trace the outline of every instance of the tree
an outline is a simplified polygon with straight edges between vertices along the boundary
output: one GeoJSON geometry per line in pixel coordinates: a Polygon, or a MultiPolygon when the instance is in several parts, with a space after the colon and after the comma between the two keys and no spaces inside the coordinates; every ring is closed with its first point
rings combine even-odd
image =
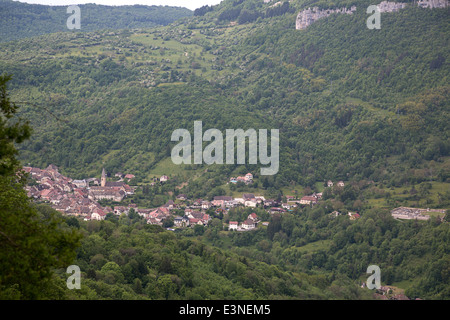
{"type": "Polygon", "coordinates": [[[26,179],[16,158],[18,152],[13,143],[20,143],[30,136],[31,129],[26,121],[24,122],[19,119],[13,119],[18,107],[9,100],[5,84],[12,78],[4,74],[0,79],[0,221],[0,298],[9,299],[13,294],[15,298],[28,299],[44,298],[45,292],[50,293],[47,289],[56,285],[52,277],[54,268],[67,268],[76,256],[76,252],[81,236],[74,228],[68,226],[60,214],[47,206],[35,206],[28,197],[24,188],[26,179]],[[12,125],[9,120],[16,120],[12,125]]]}
{"type": "Polygon", "coordinates": [[[176,285],[172,280],[172,275],[168,274],[167,274],[160,276],[157,281],[157,290],[160,296],[166,299],[168,299],[174,294],[175,294],[176,289],[176,285]]]}
{"type": "Polygon", "coordinates": [[[198,225],[197,223],[194,227],[194,234],[197,235],[203,235],[203,234],[205,230],[204,226],[202,225],[198,225]]]}
{"type": "Polygon", "coordinates": [[[271,221],[268,226],[267,231],[267,235],[270,240],[272,240],[275,234],[276,233],[281,230],[281,216],[277,214],[272,216],[271,221]]]}
{"type": "Polygon", "coordinates": [[[14,103],[10,101],[7,91],[7,83],[12,77],[8,75],[2,75],[0,78],[0,110],[1,114],[0,119],[0,175],[4,176],[13,174],[19,169],[19,163],[16,157],[18,153],[14,143],[20,143],[29,138],[31,134],[31,128],[28,121],[22,121],[21,119],[13,118],[18,110],[18,106],[14,103]]]}
{"type": "Polygon", "coordinates": [[[109,262],[108,262],[102,267],[100,271],[104,278],[106,283],[113,284],[118,282],[121,283],[124,281],[124,277],[122,272],[120,268],[117,264],[117,263],[111,261],[109,262]]]}

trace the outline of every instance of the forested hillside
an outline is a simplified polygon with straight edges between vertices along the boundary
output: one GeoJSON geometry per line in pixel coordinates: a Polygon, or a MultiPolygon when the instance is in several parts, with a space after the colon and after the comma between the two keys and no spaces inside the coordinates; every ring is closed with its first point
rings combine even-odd
{"type": "MultiPolygon", "coordinates": [[[[81,291],[66,292],[63,269],[58,269],[46,297],[92,299],[277,299],[371,299],[374,293],[360,286],[366,279],[367,265],[374,264],[381,266],[383,284],[392,285],[412,298],[449,299],[449,218],[433,215],[428,221],[398,221],[390,216],[390,209],[400,206],[450,209],[449,55],[450,37],[449,9],[423,9],[412,3],[398,12],[381,13],[381,29],[366,28],[368,1],[293,1],[225,0],[220,5],[200,7],[188,18],[151,28],[129,21],[125,12],[117,31],[102,23],[79,31],[41,30],[46,34],[0,43],[0,72],[13,75],[8,87],[12,100],[20,106],[15,116],[31,121],[32,137],[18,146],[21,164],[43,168],[55,163],[63,174],[75,179],[99,176],[103,167],[112,178],[116,172],[133,172],[136,193],[122,202],[155,209],[182,193],[193,199],[213,200],[213,196],[252,193],[286,202],[286,197],[322,192],[324,200],[314,206],[301,206],[278,216],[261,209],[237,208],[220,217],[213,209],[211,225],[174,231],[148,225],[136,214],[117,216],[109,215],[105,221],[83,221],[66,217],[63,227],[83,235],[74,263],[82,267],[85,285],[81,291]],[[175,165],[170,158],[175,143],[171,141],[171,132],[182,127],[192,133],[195,121],[203,121],[203,129],[280,129],[280,171],[274,176],[260,176],[259,165],[175,165]],[[332,14],[301,30],[295,30],[297,13],[309,7],[338,8],[356,6],[354,14],[332,14]],[[250,232],[229,232],[223,226],[234,220],[241,222],[253,211],[269,223],[250,232]],[[255,183],[248,185],[227,183],[230,178],[252,172],[255,183]],[[342,189],[326,188],[327,180],[346,182],[342,189]],[[171,178],[167,183],[154,185],[154,178],[165,174],[171,178]],[[359,211],[360,219],[349,220],[348,211],[359,211]],[[344,212],[342,216],[332,216],[335,211],[344,212]]],[[[142,7],[127,7],[130,17],[140,16],[142,7]]]]}
{"type": "MultiPolygon", "coordinates": [[[[216,218],[211,226],[194,228],[174,233],[157,226],[150,226],[137,214],[117,218],[112,216],[106,221],[78,222],[76,218],[71,218],[66,222],[79,230],[85,235],[75,263],[84,271],[83,289],[67,293],[64,289],[65,270],[59,270],[61,292],[77,299],[295,299],[373,299],[373,292],[360,286],[367,280],[366,268],[375,262],[381,267],[383,284],[401,287],[396,293],[405,293],[409,298],[436,299],[449,299],[448,223],[440,223],[437,219],[426,223],[408,222],[400,223],[391,218],[388,212],[368,212],[362,219],[352,222],[346,217],[331,218],[324,205],[316,208],[270,217],[269,227],[249,232],[232,232],[222,231],[222,222],[216,218]]],[[[250,212],[238,210],[230,213],[230,220],[250,212]]]]}
{"type": "MultiPolygon", "coordinates": [[[[209,17],[214,11],[200,17],[196,16],[187,24],[179,23],[151,31],[127,31],[88,33],[60,33],[2,45],[1,62],[2,70],[13,74],[12,89],[20,101],[43,101],[54,114],[65,119],[65,124],[45,115],[34,116],[36,134],[22,153],[28,161],[39,167],[53,162],[76,176],[97,173],[100,161],[110,170],[135,170],[142,180],[150,168],[171,154],[170,133],[177,128],[192,128],[194,120],[202,119],[205,128],[279,128],[281,132],[280,174],[269,179],[275,187],[291,182],[312,186],[315,182],[330,179],[367,179],[387,182],[396,186],[428,180],[446,181],[448,177],[448,62],[445,58],[448,47],[448,10],[409,7],[400,12],[383,14],[383,29],[371,31],[365,27],[366,12],[362,10],[351,16],[332,16],[316,23],[306,30],[295,30],[295,12],[234,26],[222,25],[222,20],[209,17]]],[[[30,113],[38,112],[39,108],[31,108],[30,113]]]]}
{"type": "MultiPolygon", "coordinates": [[[[86,32],[104,29],[125,29],[148,28],[165,25],[182,18],[192,16],[192,12],[188,9],[179,7],[134,5],[132,6],[108,6],[92,4],[78,5],[80,9],[80,21],[81,27],[80,31],[86,32]]],[[[68,6],[50,6],[34,4],[29,4],[22,2],[10,0],[0,0],[0,41],[3,42],[50,33],[59,32],[70,32],[67,26],[67,20],[71,17],[74,12],[67,13],[68,6]]]]}

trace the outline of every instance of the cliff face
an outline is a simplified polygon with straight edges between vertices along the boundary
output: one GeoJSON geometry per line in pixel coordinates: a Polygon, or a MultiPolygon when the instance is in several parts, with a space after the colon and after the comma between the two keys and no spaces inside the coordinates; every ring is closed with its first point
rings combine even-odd
{"type": "MultiPolygon", "coordinates": [[[[349,9],[345,8],[335,9],[331,9],[319,10],[318,7],[309,8],[300,12],[297,16],[296,21],[296,29],[299,30],[307,28],[311,24],[319,19],[323,18],[335,13],[342,14],[353,14],[356,10],[356,6],[353,6],[349,9]]],[[[383,1],[377,5],[380,12],[395,12],[400,10],[406,7],[408,3],[383,1]]],[[[417,2],[417,6],[424,8],[444,8],[448,7],[450,2],[447,0],[422,0],[417,2]]]]}
{"type": "MultiPolygon", "coordinates": [[[[379,9],[380,12],[393,12],[398,11],[405,8],[408,4],[406,3],[384,1],[377,5],[379,9]]],[[[449,6],[449,1],[447,0],[422,0],[417,2],[417,6],[424,8],[430,8],[428,9],[439,8],[445,8],[449,6]]]]}
{"type": "Polygon", "coordinates": [[[296,22],[296,29],[303,29],[307,27],[311,24],[319,19],[326,17],[334,13],[345,14],[353,14],[354,11],[356,11],[356,6],[352,6],[351,9],[343,8],[333,9],[319,10],[318,7],[309,8],[300,12],[297,17],[296,22]]]}
{"type": "Polygon", "coordinates": [[[419,1],[418,0],[417,5],[424,8],[431,8],[429,9],[436,8],[445,8],[449,6],[450,4],[450,2],[447,0],[425,0],[423,1],[419,1]]]}

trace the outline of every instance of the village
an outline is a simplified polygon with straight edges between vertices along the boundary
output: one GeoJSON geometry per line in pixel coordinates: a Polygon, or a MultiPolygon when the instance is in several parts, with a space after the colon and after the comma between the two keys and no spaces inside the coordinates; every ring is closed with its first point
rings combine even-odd
{"type": "MultiPolygon", "coordinates": [[[[178,194],[174,200],[169,200],[163,205],[156,208],[141,208],[132,202],[127,205],[104,206],[100,205],[101,200],[108,200],[118,203],[135,193],[137,187],[127,183],[134,178],[133,174],[115,173],[116,181],[107,181],[107,175],[103,168],[101,178],[89,178],[81,180],[74,180],[61,174],[55,165],[50,165],[44,169],[26,167],[22,168],[35,181],[26,186],[27,195],[34,200],[48,203],[56,210],[67,216],[72,216],[87,220],[104,220],[108,213],[118,216],[123,214],[128,215],[132,210],[144,219],[150,224],[164,226],[166,221],[173,221],[170,227],[181,228],[192,227],[196,225],[207,226],[211,220],[211,214],[227,214],[230,209],[239,207],[248,208],[262,208],[271,215],[284,213],[293,211],[297,206],[313,206],[319,203],[322,197],[322,193],[314,193],[300,197],[287,195],[284,202],[249,193],[243,193],[241,197],[223,196],[214,196],[211,201],[203,199],[190,199],[184,194],[178,194]]],[[[268,226],[268,221],[261,221],[257,214],[253,212],[242,222],[230,220],[227,227],[228,231],[248,231],[256,229],[258,225],[268,226]]],[[[435,209],[422,209],[401,207],[391,210],[391,216],[396,219],[407,219],[428,220],[430,216],[425,214],[435,209]]],[[[235,184],[239,182],[247,184],[253,183],[253,174],[248,172],[245,176],[231,177],[228,183],[235,184]]],[[[345,185],[343,181],[333,183],[330,179],[326,184],[327,188],[343,188],[345,185]]],[[[347,212],[349,220],[354,220],[360,218],[359,212],[347,212]]],[[[169,180],[168,175],[162,175],[157,181],[163,183],[169,180]]],[[[342,215],[339,211],[334,211],[329,215],[334,218],[342,215]]]]}
{"type": "MultiPolygon", "coordinates": [[[[55,165],[50,165],[44,169],[32,167],[24,167],[23,169],[35,181],[26,186],[26,190],[29,197],[37,201],[42,201],[48,203],[56,210],[68,216],[80,217],[85,220],[104,220],[109,212],[117,216],[124,214],[128,215],[131,209],[146,220],[148,224],[158,225],[162,226],[165,220],[172,217],[174,226],[180,228],[198,225],[206,226],[212,218],[206,212],[209,208],[214,208],[216,213],[222,212],[226,213],[233,207],[263,207],[271,214],[288,212],[299,205],[316,205],[321,197],[322,193],[316,193],[297,199],[292,196],[286,196],[287,201],[283,203],[273,199],[269,199],[249,193],[244,193],[242,197],[216,196],[211,201],[200,199],[190,199],[184,194],[176,195],[176,202],[170,200],[165,204],[157,208],[140,208],[132,203],[126,206],[103,206],[98,202],[103,199],[120,202],[125,198],[134,194],[136,187],[132,187],[126,183],[135,177],[131,174],[116,173],[117,181],[107,181],[107,175],[103,168],[101,178],[89,178],[81,180],[74,180],[61,174],[55,165]],[[175,209],[177,213],[184,209],[184,215],[174,214],[175,209]]],[[[238,221],[229,221],[228,230],[245,231],[255,229],[259,223],[266,226],[268,222],[261,222],[256,214],[252,212],[247,219],[239,224],[238,221]]],[[[250,172],[243,176],[229,178],[231,183],[236,183],[240,181],[249,184],[253,182],[253,176],[250,172]]],[[[157,179],[161,183],[169,180],[168,176],[164,175],[157,179]]],[[[337,184],[343,186],[342,181],[337,184]]],[[[332,186],[331,181],[328,186],[332,186]]]]}
{"type": "Polygon", "coordinates": [[[29,174],[36,183],[32,183],[26,186],[26,190],[29,197],[38,201],[44,201],[50,203],[54,209],[66,215],[82,217],[88,220],[102,220],[108,212],[112,212],[111,208],[101,206],[97,200],[107,199],[120,202],[127,196],[134,194],[134,188],[130,187],[125,181],[131,180],[134,176],[130,174],[124,175],[119,181],[113,182],[106,181],[106,172],[103,170],[101,179],[91,178],[80,180],[74,180],[59,173],[57,166],[51,164],[47,168],[43,169],[32,167],[23,167],[23,171],[29,174]]]}

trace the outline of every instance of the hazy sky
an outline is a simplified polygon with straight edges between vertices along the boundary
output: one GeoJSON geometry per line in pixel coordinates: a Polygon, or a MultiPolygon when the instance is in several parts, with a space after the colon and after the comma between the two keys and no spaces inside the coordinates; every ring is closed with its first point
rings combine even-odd
{"type": "Polygon", "coordinates": [[[92,3],[104,5],[131,5],[135,4],[150,5],[163,5],[185,7],[189,9],[193,10],[202,6],[207,5],[214,5],[218,4],[223,0],[20,0],[20,2],[24,2],[32,4],[59,5],[70,5],[92,3]]]}

